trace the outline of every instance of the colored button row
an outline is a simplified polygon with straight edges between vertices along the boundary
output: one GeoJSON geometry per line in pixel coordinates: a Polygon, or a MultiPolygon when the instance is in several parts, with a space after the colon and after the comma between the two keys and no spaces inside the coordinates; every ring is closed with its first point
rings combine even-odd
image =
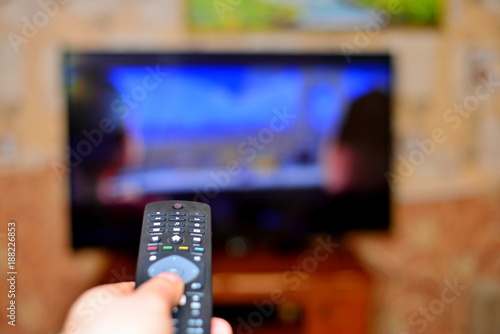
{"type": "MultiPolygon", "coordinates": [[[[206,250],[202,247],[193,247],[193,252],[198,252],[202,253],[206,250]]],[[[147,250],[150,251],[158,251],[159,247],[160,246],[147,246],[147,250]]],[[[174,246],[166,245],[165,245],[160,248],[163,250],[174,250],[174,246]]],[[[189,251],[190,247],[186,246],[178,246],[178,248],[176,249],[183,251],[189,251]]]]}

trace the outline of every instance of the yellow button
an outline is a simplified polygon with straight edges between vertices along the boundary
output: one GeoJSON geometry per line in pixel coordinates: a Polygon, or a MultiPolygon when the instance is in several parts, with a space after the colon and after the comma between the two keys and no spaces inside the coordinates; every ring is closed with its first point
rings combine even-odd
{"type": "Polygon", "coordinates": [[[177,249],[182,250],[189,250],[189,247],[185,246],[179,246],[179,248],[177,249]]]}

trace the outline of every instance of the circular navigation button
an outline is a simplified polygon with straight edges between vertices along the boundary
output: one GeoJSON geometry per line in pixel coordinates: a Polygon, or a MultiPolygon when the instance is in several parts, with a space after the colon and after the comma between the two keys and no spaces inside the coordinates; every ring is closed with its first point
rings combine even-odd
{"type": "MultiPolygon", "coordinates": [[[[199,276],[200,272],[199,267],[189,260],[181,256],[171,255],[155,262],[147,270],[150,277],[154,277],[160,273],[169,271],[170,272],[177,273],[183,279],[184,283],[188,283],[192,281],[199,276]]],[[[201,283],[197,282],[196,283],[201,287],[201,283]]]]}
{"type": "Polygon", "coordinates": [[[184,273],[184,270],[180,267],[173,266],[167,269],[166,270],[166,271],[177,274],[182,277],[184,273]]]}
{"type": "Polygon", "coordinates": [[[181,203],[174,203],[173,206],[174,209],[181,209],[183,208],[183,204],[181,203]]]}

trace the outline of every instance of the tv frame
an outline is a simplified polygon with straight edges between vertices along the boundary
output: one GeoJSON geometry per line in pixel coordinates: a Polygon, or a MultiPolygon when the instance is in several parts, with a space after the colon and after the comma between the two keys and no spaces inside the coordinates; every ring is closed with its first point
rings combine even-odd
{"type": "MultiPolygon", "coordinates": [[[[65,93],[68,106],[70,105],[69,79],[68,75],[73,62],[79,57],[99,59],[94,65],[98,67],[104,65],[112,61],[116,64],[144,64],[143,59],[148,58],[148,64],[161,64],[165,59],[176,60],[177,64],[187,63],[197,60],[210,58],[213,63],[221,64],[246,62],[257,63],[265,63],[274,62],[281,64],[289,60],[315,63],[321,61],[350,65],[360,63],[382,63],[387,64],[391,78],[391,84],[389,88],[389,98],[393,100],[394,92],[392,85],[395,75],[393,65],[393,57],[388,54],[368,54],[352,55],[348,58],[339,53],[293,52],[289,53],[277,52],[225,52],[221,53],[213,52],[132,52],[128,53],[114,52],[102,52],[70,51],[63,54],[63,64],[65,75],[65,93]]],[[[86,230],[82,225],[75,226],[75,215],[73,199],[70,199],[70,215],[72,223],[72,232],[73,248],[93,246],[124,250],[135,252],[138,241],[138,232],[140,228],[140,218],[135,226],[121,226],[118,230],[115,222],[107,226],[102,226],[97,229],[86,230]],[[121,235],[117,238],[109,238],[110,235],[121,235]]],[[[289,248],[290,244],[299,245],[306,235],[317,233],[329,233],[341,236],[348,231],[371,230],[387,231],[391,225],[391,198],[389,184],[387,184],[387,193],[384,198],[387,204],[387,215],[382,221],[375,224],[360,221],[349,225],[344,223],[336,228],[311,231],[307,231],[300,227],[296,230],[300,233],[287,236],[287,241],[278,241],[282,232],[272,233],[261,239],[262,243],[270,247],[289,248]]],[[[234,236],[239,237],[254,243],[260,242],[251,227],[238,231],[232,230],[228,233],[223,233],[223,239],[216,239],[220,244],[234,236]]],[[[391,165],[392,157],[390,153],[392,149],[392,131],[390,131],[391,145],[387,159],[387,166],[391,165]]],[[[284,196],[293,196],[294,191],[282,192],[284,196]]],[[[70,174],[70,190],[75,185],[70,174]]],[[[178,199],[193,199],[192,196],[182,196],[178,199]]],[[[263,198],[270,195],[264,192],[259,195],[263,198]]],[[[392,123],[391,115],[388,120],[390,130],[392,123]]],[[[206,195],[203,199],[198,195],[197,200],[206,201],[206,195]]],[[[218,234],[216,225],[213,233],[218,234]]],[[[374,217],[367,216],[367,221],[374,217]]],[[[304,196],[308,196],[307,192],[303,192],[304,196]]],[[[72,134],[68,132],[68,139],[72,134]]],[[[67,116],[69,121],[71,116],[67,116]]]]}

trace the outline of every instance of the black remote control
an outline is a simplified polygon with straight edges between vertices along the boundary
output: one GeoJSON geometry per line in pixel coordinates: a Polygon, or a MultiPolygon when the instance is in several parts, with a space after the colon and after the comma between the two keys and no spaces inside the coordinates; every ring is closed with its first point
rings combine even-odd
{"type": "Polygon", "coordinates": [[[174,333],[185,334],[209,334],[212,314],[212,258],[211,235],[211,214],[209,205],[203,203],[188,201],[161,201],[148,203],[145,207],[136,274],[136,287],[162,272],[171,271],[181,276],[185,284],[185,293],[180,302],[180,306],[173,308],[174,333]]]}

